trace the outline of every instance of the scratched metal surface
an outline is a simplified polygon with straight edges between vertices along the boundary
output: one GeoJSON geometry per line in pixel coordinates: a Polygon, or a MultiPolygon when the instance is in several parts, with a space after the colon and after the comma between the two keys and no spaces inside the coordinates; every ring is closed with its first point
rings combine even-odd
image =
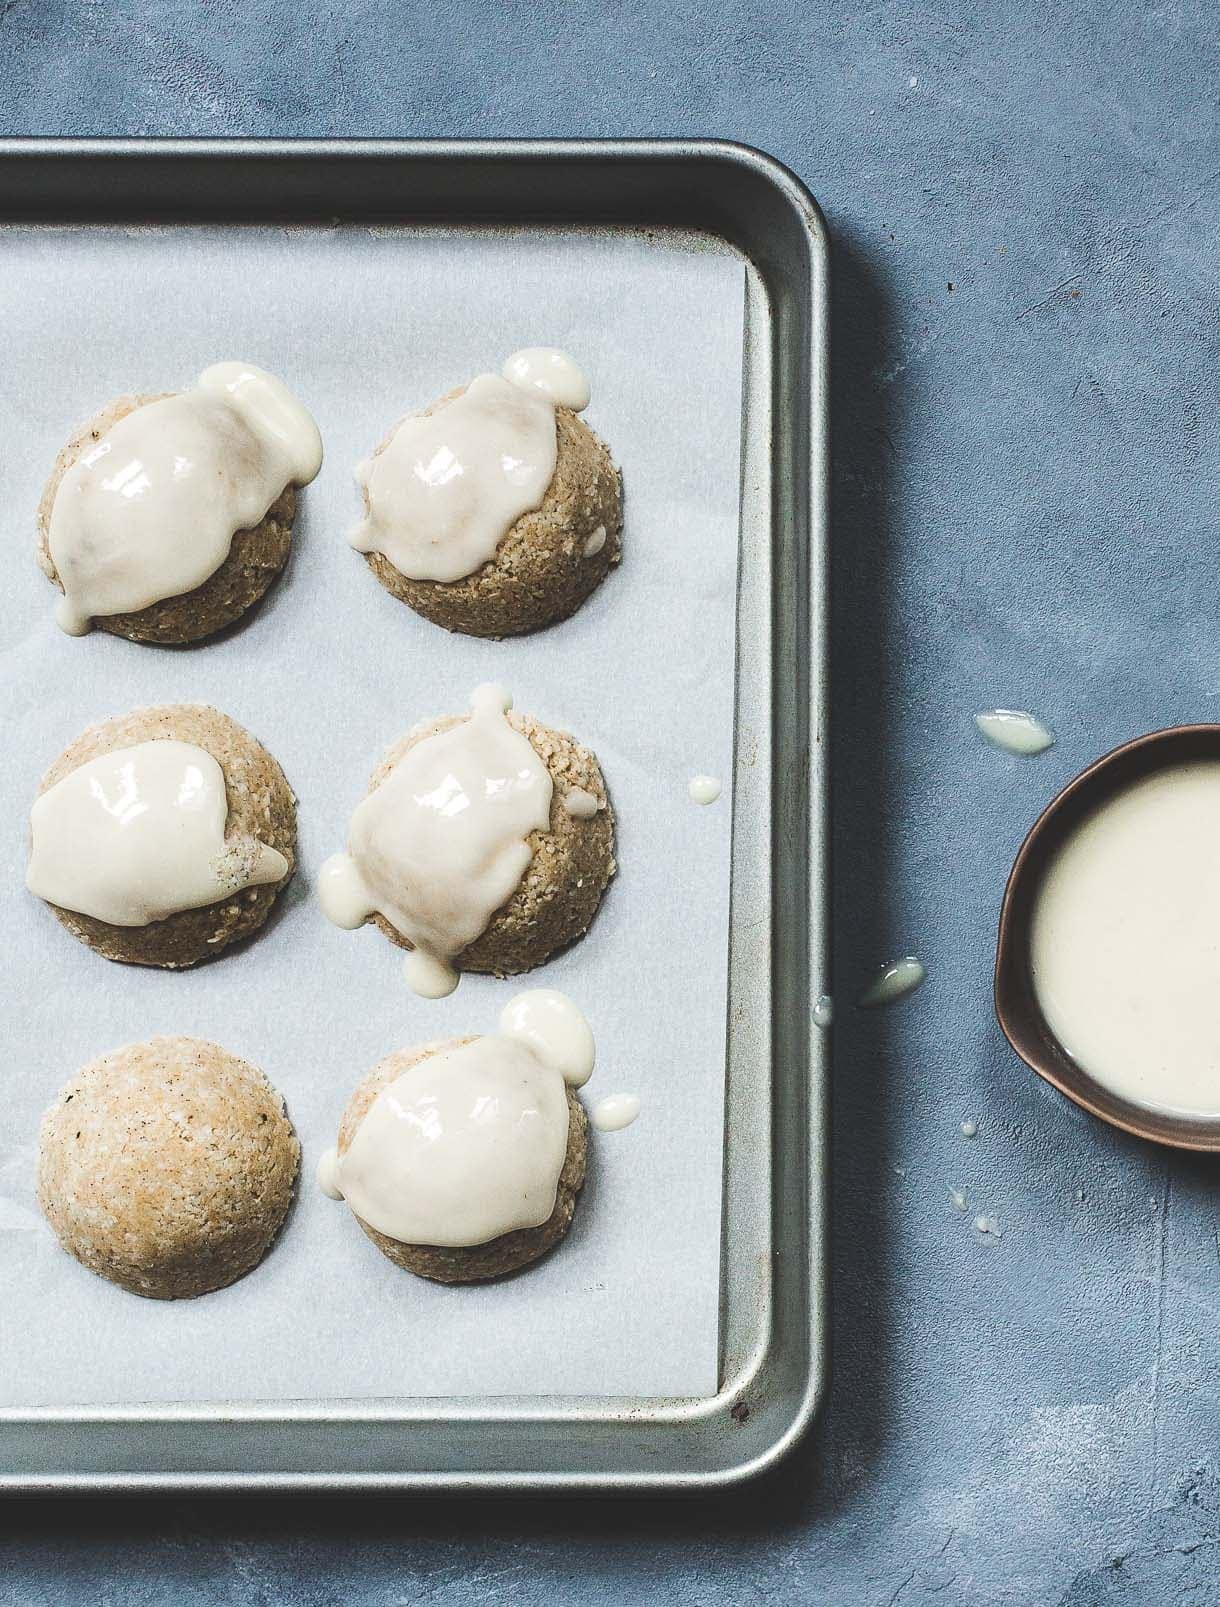
{"type": "Polygon", "coordinates": [[[1207,4],[892,3],[714,0],[703,6],[509,0],[490,18],[475,4],[356,0],[335,8],[156,0],[9,0],[0,6],[0,125],[12,133],[718,134],[758,143],[792,164],[825,204],[836,239],[838,897],[835,1240],[836,1373],[823,1432],[763,1488],[696,1505],[33,1508],[0,1515],[0,1602],[180,1603],[833,1602],[838,1607],[1220,1603],[1220,1269],[1215,1165],[1157,1153],[1099,1127],[1026,1076],[1000,1043],[988,1006],[991,933],[1003,874],[1025,826],[1058,785],[1106,745],[1163,722],[1216,717],[1220,696],[1217,566],[1217,44],[1207,4]],[[979,745],[968,716],[992,702],[1035,708],[1060,735],[1051,755],[1022,763],[979,745]],[[929,963],[926,988],[892,1013],[858,1016],[849,999],[876,961],[912,947],[929,963]],[[947,1198],[952,1186],[999,1223],[1002,1238],[983,1245],[947,1198]]]}

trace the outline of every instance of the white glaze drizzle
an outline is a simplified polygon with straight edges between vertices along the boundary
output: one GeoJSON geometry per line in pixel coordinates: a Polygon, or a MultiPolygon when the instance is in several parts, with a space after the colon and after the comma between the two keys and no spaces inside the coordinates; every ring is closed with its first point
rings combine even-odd
{"type": "Polygon", "coordinates": [[[223,771],[211,753],[190,743],[154,740],[101,755],[70,772],[36,800],[31,811],[31,854],[27,875],[27,887],[49,903],[123,927],[140,927],[182,911],[206,906],[249,887],[279,881],[288,873],[288,862],[280,852],[251,838],[224,841],[228,807],[223,771]]]}
{"type": "Polygon", "coordinates": [[[587,1020],[570,999],[559,990],[535,987],[518,994],[504,1006],[500,1019],[502,1032],[528,1045],[544,1062],[559,1072],[570,1085],[581,1088],[592,1074],[595,1062],[595,1043],[587,1020]]]}
{"type": "Polygon", "coordinates": [[[977,713],[974,717],[976,728],[993,745],[1013,753],[1028,756],[1039,754],[1054,745],[1055,737],[1048,727],[1028,712],[998,708],[977,713]]]}
{"type": "Polygon", "coordinates": [[[689,784],[689,794],[693,802],[704,807],[717,801],[721,794],[721,782],[715,777],[700,774],[693,777],[689,784]]]}
{"type": "Polygon", "coordinates": [[[575,1004],[553,990],[531,990],[515,997],[500,1015],[501,1033],[427,1054],[378,1093],[342,1157],[328,1151],[319,1166],[319,1183],[331,1197],[344,1197],[360,1219],[398,1242],[456,1247],[482,1244],[514,1229],[538,1226],[551,1216],[567,1148],[569,1117],[566,1087],[582,1085],[591,1071],[594,1051],[591,1031],[575,1004]]]}
{"type": "Polygon", "coordinates": [[[588,401],[588,383],[571,358],[555,350],[538,348],[516,354],[504,365],[504,375],[480,374],[454,399],[400,421],[386,445],[357,466],[356,478],[365,496],[366,514],[348,538],[357,551],[382,553],[402,575],[412,579],[450,583],[471,574],[488,562],[515,521],[541,505],[555,470],[557,449],[555,406],[583,407],[588,401]]]}
{"type": "Polygon", "coordinates": [[[472,693],[470,718],[416,743],[352,815],[347,852],[330,858],[319,873],[318,890],[323,912],[335,923],[351,930],[378,912],[430,962],[408,960],[408,982],[427,997],[442,997],[457,979],[450,963],[485,930],[493,914],[516,890],[532,855],[528,835],[549,825],[552,788],[551,776],[527,739],[511,727],[505,717],[512,700],[502,686],[482,685],[472,693]]]}
{"type": "Polygon", "coordinates": [[[619,1131],[631,1125],[640,1114],[641,1104],[639,1097],[629,1093],[621,1093],[604,1097],[591,1111],[590,1120],[594,1127],[602,1131],[619,1131]]]}
{"type": "Polygon", "coordinates": [[[52,505],[47,546],[64,592],[56,617],[69,634],[84,634],[95,617],[134,611],[193,590],[211,576],[227,558],[236,531],[257,525],[288,484],[308,484],[320,469],[323,445],[312,417],[279,380],[250,364],[225,361],[205,370],[195,389],[141,406],[112,426],[64,474],[52,505]]]}
{"type": "Polygon", "coordinates": [[[859,1004],[865,1008],[875,1008],[895,1002],[918,988],[926,978],[926,971],[919,959],[911,954],[885,965],[860,995],[859,1004]]]}
{"type": "Polygon", "coordinates": [[[338,1174],[338,1158],[336,1148],[332,1146],[322,1154],[317,1164],[315,1175],[318,1186],[324,1195],[329,1199],[337,1201],[343,1198],[342,1190],[339,1185],[338,1174]]]}
{"type": "Polygon", "coordinates": [[[586,819],[595,816],[601,808],[601,804],[595,795],[582,788],[576,787],[568,790],[563,799],[563,806],[566,812],[574,818],[586,819]]]}
{"type": "Polygon", "coordinates": [[[572,358],[560,349],[547,346],[522,349],[506,359],[501,371],[503,378],[524,389],[541,393],[555,404],[577,412],[583,411],[590,401],[590,387],[588,379],[572,358]]]}
{"type": "Polygon", "coordinates": [[[458,971],[443,959],[422,948],[417,947],[407,953],[403,962],[403,974],[409,988],[419,997],[432,1000],[437,1000],[446,997],[456,989],[459,979],[458,971]]]}

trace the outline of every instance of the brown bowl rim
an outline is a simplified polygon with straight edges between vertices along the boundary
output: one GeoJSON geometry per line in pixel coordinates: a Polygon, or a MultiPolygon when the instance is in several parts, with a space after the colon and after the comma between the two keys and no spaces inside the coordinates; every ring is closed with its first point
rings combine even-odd
{"type": "Polygon", "coordinates": [[[994,1008],[999,1027],[1016,1055],[1036,1074],[1085,1111],[1119,1129],[1150,1142],[1195,1152],[1220,1152],[1220,1117],[1191,1117],[1141,1106],[1111,1093],[1070,1057],[1049,1027],[1038,1004],[1029,968],[1030,919],[1034,894],[1049,859],[1080,819],[1124,786],[1172,763],[1207,757],[1220,759],[1220,722],[1168,726],[1134,738],[1103,754],[1067,783],[1043,809],[1024,838],[1007,879],[999,916],[994,977],[994,1008]]]}

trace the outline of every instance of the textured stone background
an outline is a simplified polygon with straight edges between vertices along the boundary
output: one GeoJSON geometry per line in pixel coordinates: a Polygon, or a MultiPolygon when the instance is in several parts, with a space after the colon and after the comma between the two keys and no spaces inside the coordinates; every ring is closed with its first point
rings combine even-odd
{"type": "Polygon", "coordinates": [[[1095,1125],[1026,1075],[1001,1044],[988,1007],[992,930],[1003,875],[1025,827],[1059,784],[1109,744],[1164,722],[1220,717],[1218,558],[1216,13],[1194,3],[749,3],[353,0],[292,6],[276,0],[0,0],[0,128],[22,134],[722,135],[760,144],[795,167],[824,205],[835,238],[838,974],[834,1247],[836,1372],[824,1430],[762,1488],[696,1505],[636,1504],[24,1507],[0,1512],[2,1603],[672,1603],[825,1602],[837,1607],[1220,1603],[1220,1249],[1215,1165],[1156,1152],[1095,1125]],[[990,703],[1032,707],[1059,732],[1052,754],[1022,762],[981,746],[969,716],[990,703]],[[849,1001],[876,962],[913,947],[930,966],[924,991],[890,1013],[860,1016],[849,1001]],[[973,1212],[993,1214],[1003,1237],[979,1243],[973,1212]],[[965,1190],[972,1212],[954,1211],[948,1189],[965,1190]]]}

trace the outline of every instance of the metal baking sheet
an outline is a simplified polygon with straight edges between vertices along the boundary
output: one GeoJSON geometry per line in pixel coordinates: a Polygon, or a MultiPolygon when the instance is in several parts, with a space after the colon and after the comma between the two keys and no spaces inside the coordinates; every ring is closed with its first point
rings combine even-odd
{"type": "Polygon", "coordinates": [[[619,1391],[602,1399],[550,1395],[359,1400],[227,1401],[222,1404],[9,1409],[0,1414],[0,1482],[14,1489],[172,1487],[432,1488],[693,1485],[737,1479],[771,1461],[808,1421],[822,1380],[823,1043],[809,1023],[809,1003],[825,970],[822,728],[823,724],[825,248],[814,207],[788,174],[754,153],[710,145],[80,145],[63,142],[0,148],[0,216],[6,221],[137,225],[290,223],[458,229],[547,227],[574,241],[610,226],[667,244],[680,229],[731,244],[748,267],[745,361],[726,1131],[722,1226],[719,1389],[680,1400],[619,1391]]]}

